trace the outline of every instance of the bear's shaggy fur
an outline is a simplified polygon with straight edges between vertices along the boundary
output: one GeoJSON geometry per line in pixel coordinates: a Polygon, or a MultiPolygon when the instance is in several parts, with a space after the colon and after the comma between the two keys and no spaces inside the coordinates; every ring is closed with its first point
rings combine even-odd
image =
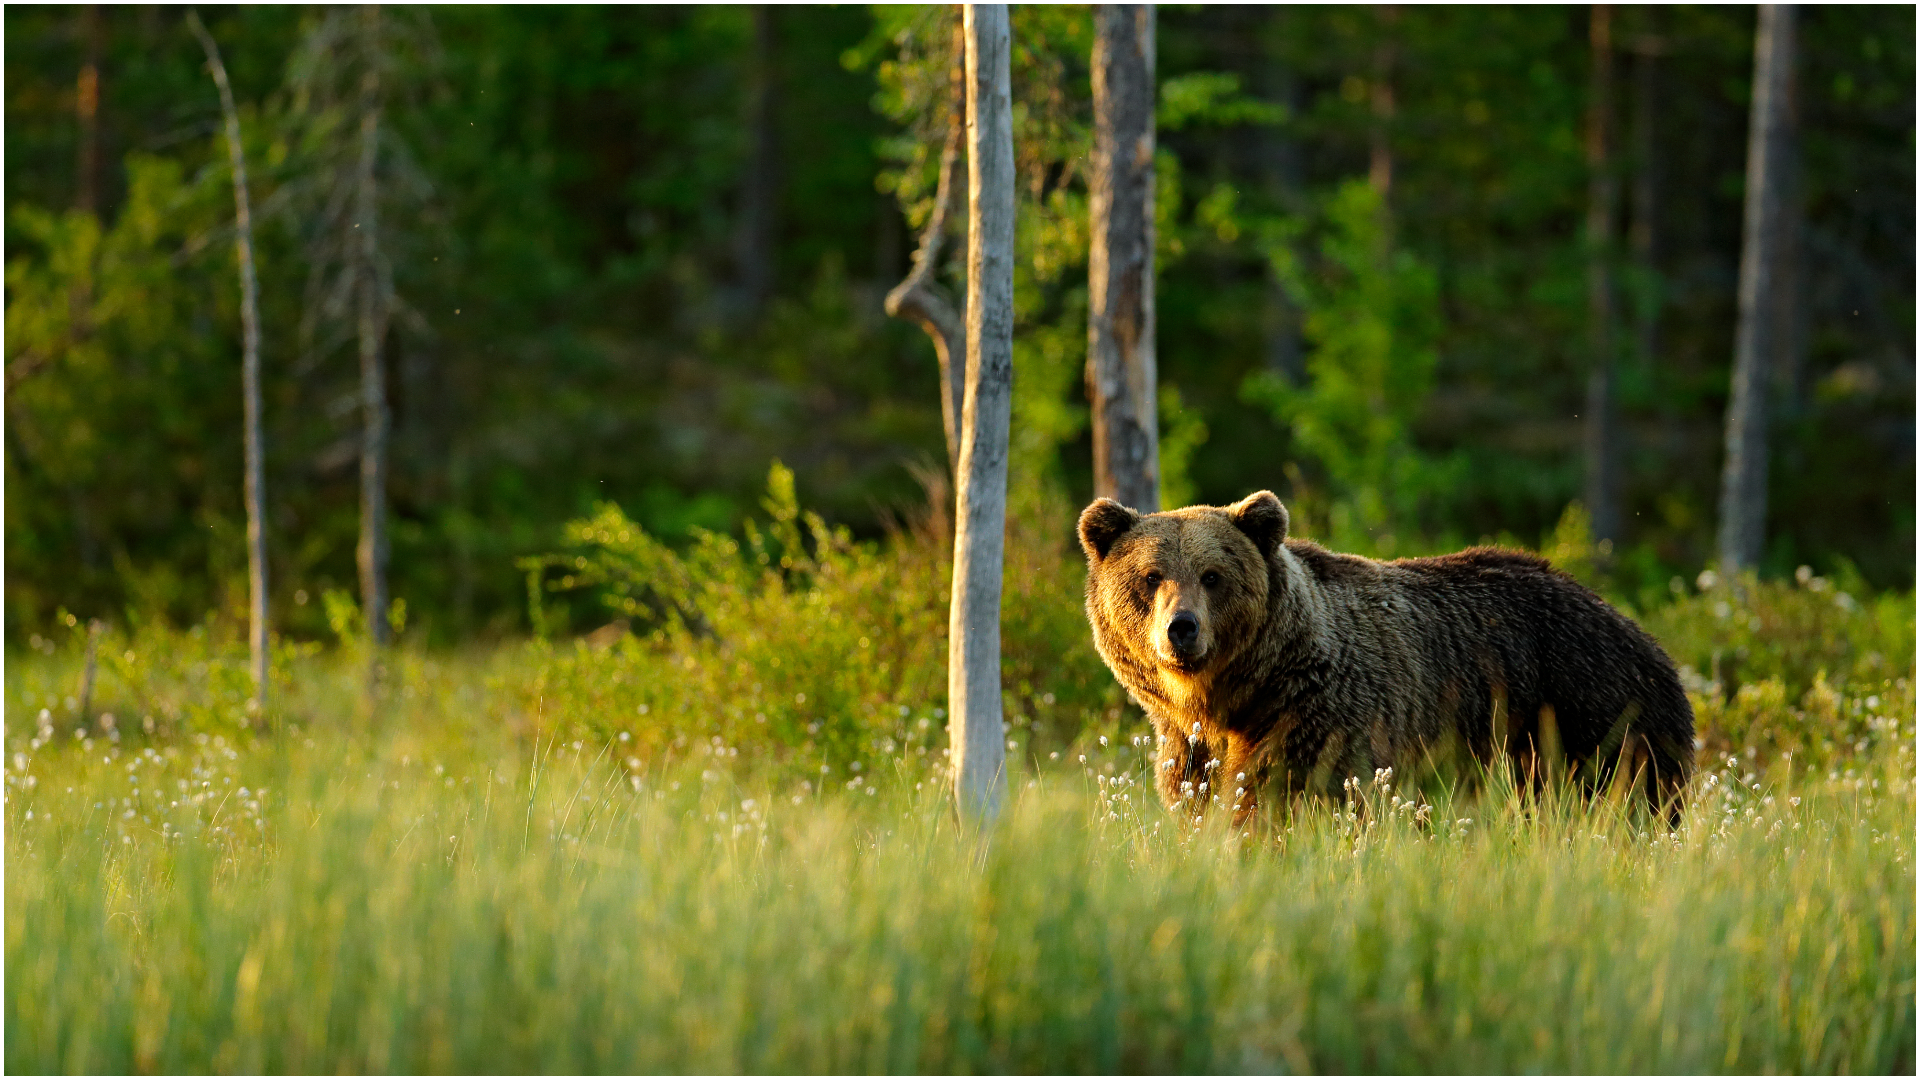
{"type": "Polygon", "coordinates": [[[1232,807],[1239,822],[1254,811],[1258,788],[1271,779],[1288,792],[1337,792],[1343,779],[1391,765],[1402,775],[1449,741],[1490,762],[1504,750],[1525,780],[1568,764],[1592,784],[1606,781],[1618,763],[1641,778],[1650,802],[1673,815],[1693,760],[1693,716],[1672,662],[1648,634],[1576,581],[1530,553],[1480,547],[1445,556],[1383,562],[1334,552],[1288,536],[1288,512],[1272,492],[1260,491],[1229,507],[1194,506],[1145,516],[1105,498],[1084,510],[1077,530],[1089,562],[1087,609],[1100,655],[1157,729],[1157,787],[1167,805],[1198,817],[1210,806],[1232,807]]]}

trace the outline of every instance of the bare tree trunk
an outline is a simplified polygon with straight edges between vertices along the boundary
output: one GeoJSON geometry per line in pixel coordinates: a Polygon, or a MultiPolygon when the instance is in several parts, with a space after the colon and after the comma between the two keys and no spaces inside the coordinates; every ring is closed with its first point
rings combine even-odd
{"type": "Polygon", "coordinates": [[[1589,174],[1589,199],[1586,227],[1590,367],[1585,408],[1585,498],[1595,539],[1609,544],[1618,539],[1620,520],[1617,470],[1618,452],[1614,402],[1616,295],[1612,264],[1618,187],[1614,158],[1612,8],[1608,5],[1592,5],[1590,19],[1590,80],[1586,151],[1589,174]]]}
{"type": "Polygon", "coordinates": [[[936,278],[953,202],[957,198],[965,166],[966,106],[965,44],[957,40],[951,77],[952,95],[948,130],[933,207],[922,233],[911,272],[886,297],[884,307],[889,316],[911,319],[920,325],[934,344],[940,371],[942,413],[950,470],[957,484],[966,375],[965,362],[966,316],[964,306],[958,310],[936,278]]]}
{"type": "Polygon", "coordinates": [[[772,6],[762,4],[752,7],[753,43],[748,80],[749,128],[753,139],[743,186],[741,207],[734,240],[736,268],[743,312],[749,320],[759,317],[773,284],[773,241],[778,193],[778,154],[776,117],[777,85],[775,74],[776,48],[772,6]]]}
{"type": "Polygon", "coordinates": [[[372,653],[369,674],[370,686],[378,681],[381,648],[389,642],[387,561],[386,494],[390,418],[386,397],[383,347],[388,318],[386,289],[378,240],[378,192],[376,174],[382,108],[379,61],[380,10],[376,4],[361,9],[367,66],[360,87],[360,154],[357,173],[355,232],[357,236],[357,332],[362,383],[363,429],[361,456],[361,526],[357,553],[362,599],[372,653]]]}
{"type": "Polygon", "coordinates": [[[229,81],[217,45],[194,10],[189,10],[187,23],[202,45],[220,96],[233,178],[236,219],[236,251],[239,263],[242,305],[245,480],[250,597],[249,612],[249,638],[254,686],[253,708],[261,715],[267,703],[269,653],[268,648],[268,581],[265,543],[264,462],[260,384],[260,331],[249,192],[240,123],[229,81]]]}
{"type": "Polygon", "coordinates": [[[997,816],[1006,786],[999,632],[1011,403],[1015,199],[1010,80],[1010,25],[1007,5],[965,5],[969,198],[966,392],[964,397],[949,638],[949,705],[956,800],[964,819],[988,822],[997,816]]]}
{"type": "Polygon", "coordinates": [[[1776,384],[1781,398],[1779,412],[1786,417],[1797,416],[1805,404],[1805,356],[1807,345],[1807,310],[1803,269],[1805,216],[1799,158],[1799,76],[1791,65],[1785,76],[1785,105],[1780,137],[1781,238],[1774,287],[1776,384]]]}
{"type": "Polygon", "coordinates": [[[1154,280],[1155,29],[1153,5],[1099,5],[1094,8],[1095,37],[1092,52],[1094,123],[1090,201],[1089,324],[1086,380],[1092,409],[1094,493],[1149,514],[1159,509],[1154,280]]]}
{"type": "Polygon", "coordinates": [[[1393,172],[1390,130],[1396,111],[1393,77],[1396,55],[1394,35],[1400,15],[1399,5],[1383,4],[1377,8],[1381,37],[1375,47],[1372,59],[1372,78],[1369,85],[1369,106],[1373,118],[1370,130],[1369,184],[1381,196],[1383,204],[1391,193],[1393,172]]]}
{"type": "Polygon", "coordinates": [[[1720,511],[1719,557],[1724,573],[1755,567],[1764,546],[1767,472],[1767,388],[1772,372],[1776,332],[1773,304],[1782,249],[1785,202],[1783,186],[1787,164],[1788,86],[1794,59],[1794,6],[1760,5],[1756,36],[1737,327],[1731,393],[1726,423],[1725,454],[1720,511]]]}
{"type": "Polygon", "coordinates": [[[98,5],[81,6],[79,17],[79,31],[83,53],[83,61],[77,77],[75,107],[79,131],[76,166],[76,208],[90,215],[98,215],[99,209],[100,147],[99,105],[100,101],[100,66],[103,30],[98,5]]]}
{"type": "Polygon", "coordinates": [[[1658,58],[1663,48],[1659,38],[1643,33],[1634,44],[1633,107],[1632,132],[1633,177],[1629,237],[1632,256],[1648,286],[1648,294],[1641,297],[1634,311],[1635,354],[1642,365],[1654,364],[1659,350],[1658,330],[1663,301],[1658,283],[1658,254],[1659,168],[1655,122],[1658,109],[1658,58]]]}

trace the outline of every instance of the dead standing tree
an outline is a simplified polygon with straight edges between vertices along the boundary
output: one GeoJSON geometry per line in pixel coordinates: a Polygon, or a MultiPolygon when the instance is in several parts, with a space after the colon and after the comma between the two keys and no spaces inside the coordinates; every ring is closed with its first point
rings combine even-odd
{"type": "Polygon", "coordinates": [[[1154,280],[1155,30],[1153,5],[1096,5],[1092,59],[1094,123],[1091,182],[1087,388],[1091,405],[1095,494],[1147,513],[1159,510],[1159,490],[1154,280]]]}
{"type": "Polygon", "coordinates": [[[260,332],[251,207],[242,134],[230,83],[217,45],[194,10],[188,10],[187,23],[204,50],[220,98],[233,179],[236,220],[235,243],[240,275],[243,340],[242,368],[245,464],[244,496],[246,505],[250,595],[249,614],[249,638],[254,689],[253,708],[257,715],[264,715],[268,688],[268,583],[265,545],[264,462],[260,384],[260,332]]]}
{"type": "Polygon", "coordinates": [[[892,317],[909,319],[919,324],[933,341],[940,370],[941,404],[949,467],[957,483],[965,386],[966,314],[963,301],[959,307],[937,280],[953,204],[966,180],[966,80],[963,24],[955,22],[955,44],[949,76],[950,91],[947,130],[940,161],[936,193],[908,276],[885,297],[885,310],[892,317]]]}
{"type": "MultiPolygon", "coordinates": [[[[361,527],[356,553],[367,630],[375,655],[370,679],[378,680],[378,651],[390,641],[386,483],[391,413],[386,402],[384,348],[392,291],[391,274],[379,245],[378,159],[383,104],[380,63],[368,63],[360,76],[359,113],[360,150],[355,185],[355,228],[358,252],[356,272],[356,316],[363,416],[361,459],[361,527]]],[[[376,60],[382,57],[380,8],[369,4],[360,11],[366,56],[376,60]]]]}
{"type": "Polygon", "coordinates": [[[1786,251],[1786,185],[1789,168],[1789,116],[1791,73],[1794,62],[1794,8],[1790,5],[1760,5],[1756,33],[1742,250],[1738,289],[1738,312],[1731,396],[1726,421],[1718,551],[1722,570],[1729,574],[1756,566],[1764,544],[1767,476],[1767,385],[1772,376],[1778,337],[1775,312],[1776,283],[1786,251]]]}
{"type": "Polygon", "coordinates": [[[997,816],[1006,788],[999,631],[1011,407],[1015,198],[1010,77],[1011,24],[1007,5],[966,5],[964,12],[969,198],[966,327],[966,376],[958,464],[956,530],[949,632],[949,711],[956,800],[964,820],[986,822],[997,816]]]}
{"type": "Polygon", "coordinates": [[[430,187],[390,129],[390,105],[403,88],[401,56],[429,56],[434,48],[426,15],[407,12],[391,19],[378,4],[331,10],[307,35],[293,65],[293,91],[307,124],[302,140],[314,158],[298,186],[312,212],[306,221],[309,270],[307,301],[301,328],[303,371],[315,367],[319,358],[351,338],[357,349],[361,515],[356,555],[366,636],[370,646],[368,686],[377,691],[382,677],[383,654],[392,632],[388,561],[387,499],[391,419],[386,393],[388,332],[397,320],[423,336],[430,331],[424,319],[397,296],[393,279],[393,236],[383,223],[409,217],[388,212],[400,200],[424,201],[430,187]]]}

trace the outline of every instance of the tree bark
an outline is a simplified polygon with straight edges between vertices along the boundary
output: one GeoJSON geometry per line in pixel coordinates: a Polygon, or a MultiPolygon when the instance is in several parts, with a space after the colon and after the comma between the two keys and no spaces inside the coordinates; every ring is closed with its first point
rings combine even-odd
{"type": "Polygon", "coordinates": [[[774,270],[774,236],[778,195],[778,132],[776,124],[777,82],[775,75],[776,47],[774,16],[771,6],[762,4],[752,7],[753,42],[748,82],[749,129],[752,141],[742,192],[741,208],[734,240],[736,268],[744,316],[750,320],[758,318],[772,289],[774,270]]]}
{"type": "Polygon", "coordinates": [[[957,198],[966,165],[966,81],[964,41],[956,41],[950,82],[952,93],[948,128],[933,207],[922,233],[910,273],[885,299],[884,308],[891,317],[910,319],[920,325],[934,344],[940,372],[941,403],[950,474],[957,480],[959,473],[962,415],[965,396],[966,316],[964,306],[958,309],[938,282],[937,275],[953,202],[957,198]]]}
{"type": "Polygon", "coordinates": [[[949,636],[949,706],[956,801],[964,819],[985,822],[997,817],[1006,786],[999,633],[1011,403],[1015,197],[1010,82],[1010,25],[1007,5],[965,5],[969,203],[966,369],[949,636]]]}
{"type": "Polygon", "coordinates": [[[1727,413],[1718,546],[1722,571],[1730,573],[1755,567],[1764,546],[1767,472],[1767,395],[1777,334],[1773,309],[1783,252],[1789,87],[1794,58],[1794,6],[1760,5],[1756,35],[1736,337],[1730,402],[1727,413]]]}
{"type": "Polygon", "coordinates": [[[1780,133],[1780,157],[1781,237],[1774,286],[1776,387],[1780,398],[1779,415],[1789,418],[1799,415],[1806,403],[1805,362],[1808,329],[1804,271],[1805,209],[1799,156],[1800,134],[1798,69],[1790,66],[1785,76],[1783,116],[1780,133]]]}
{"type": "Polygon", "coordinates": [[[1092,52],[1094,124],[1090,200],[1089,325],[1086,381],[1091,405],[1095,494],[1147,513],[1159,510],[1154,278],[1155,31],[1153,5],[1100,5],[1094,8],[1095,37],[1092,52]]]}
{"type": "Polygon", "coordinates": [[[388,318],[386,286],[378,240],[378,206],[377,165],[382,106],[379,59],[380,13],[378,5],[367,5],[361,13],[367,67],[362,75],[360,91],[360,152],[357,171],[355,230],[357,237],[357,325],[363,416],[361,459],[361,529],[356,553],[369,642],[373,647],[369,673],[370,685],[378,681],[380,649],[389,642],[387,501],[386,496],[390,418],[386,397],[384,347],[388,318]]]}
{"type": "Polygon", "coordinates": [[[1586,395],[1584,436],[1586,464],[1585,497],[1595,539],[1609,544],[1618,539],[1620,520],[1617,468],[1618,454],[1614,396],[1617,305],[1612,263],[1615,246],[1614,230],[1619,188],[1614,159],[1612,8],[1596,3],[1590,13],[1590,79],[1586,150],[1589,173],[1589,198],[1586,227],[1590,369],[1586,395]]]}
{"type": "Polygon", "coordinates": [[[228,76],[216,43],[194,10],[189,10],[187,23],[203,47],[220,97],[233,180],[236,218],[236,250],[240,271],[243,354],[242,362],[245,480],[250,597],[249,612],[249,638],[254,688],[253,709],[262,714],[268,700],[268,581],[265,543],[264,462],[260,384],[260,331],[249,190],[240,123],[228,76]]]}

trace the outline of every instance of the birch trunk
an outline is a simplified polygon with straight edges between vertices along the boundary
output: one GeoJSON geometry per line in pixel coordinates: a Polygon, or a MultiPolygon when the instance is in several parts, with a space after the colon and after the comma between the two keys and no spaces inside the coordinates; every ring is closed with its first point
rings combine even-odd
{"type": "Polygon", "coordinates": [[[1586,227],[1590,367],[1584,414],[1585,498],[1595,539],[1609,544],[1618,539],[1620,523],[1617,469],[1618,452],[1615,425],[1615,361],[1616,293],[1612,267],[1618,186],[1614,157],[1612,10],[1609,5],[1595,4],[1590,15],[1590,80],[1586,151],[1589,174],[1589,198],[1586,227]]]}
{"type": "Polygon", "coordinates": [[[1767,390],[1777,336],[1775,304],[1778,272],[1783,255],[1789,76],[1794,62],[1794,6],[1760,5],[1756,32],[1742,252],[1738,291],[1738,319],[1730,401],[1727,413],[1718,546],[1722,572],[1731,573],[1756,566],[1764,544],[1767,473],[1767,390]]]}
{"type": "Polygon", "coordinates": [[[949,706],[956,801],[965,820],[988,823],[997,816],[1006,787],[1000,668],[999,614],[1003,565],[1012,374],[1013,268],[1015,201],[1010,91],[1010,25],[1007,5],[966,5],[964,11],[969,191],[968,292],[966,313],[966,378],[961,441],[949,640],[949,706]]]}
{"type": "Polygon", "coordinates": [[[391,639],[388,611],[386,496],[390,418],[385,392],[384,342],[387,320],[387,306],[378,239],[378,194],[376,169],[382,109],[379,61],[380,10],[375,4],[362,9],[367,65],[360,86],[360,154],[357,169],[355,231],[357,238],[357,325],[363,416],[361,459],[361,525],[357,554],[362,600],[372,652],[369,673],[370,686],[378,682],[381,649],[391,639]]]}
{"type": "Polygon", "coordinates": [[[1095,492],[1147,514],[1159,510],[1154,281],[1154,73],[1155,47],[1153,6],[1137,5],[1096,5],[1092,71],[1094,118],[1090,211],[1088,394],[1091,403],[1095,492]]]}
{"type": "Polygon", "coordinates": [[[240,271],[243,353],[242,366],[245,463],[244,496],[246,505],[249,570],[249,642],[254,691],[252,706],[257,716],[263,713],[267,702],[269,665],[268,582],[265,542],[264,461],[260,383],[260,331],[249,190],[238,112],[217,44],[194,11],[189,11],[188,24],[204,49],[220,98],[233,178],[236,219],[236,250],[240,271]]]}

